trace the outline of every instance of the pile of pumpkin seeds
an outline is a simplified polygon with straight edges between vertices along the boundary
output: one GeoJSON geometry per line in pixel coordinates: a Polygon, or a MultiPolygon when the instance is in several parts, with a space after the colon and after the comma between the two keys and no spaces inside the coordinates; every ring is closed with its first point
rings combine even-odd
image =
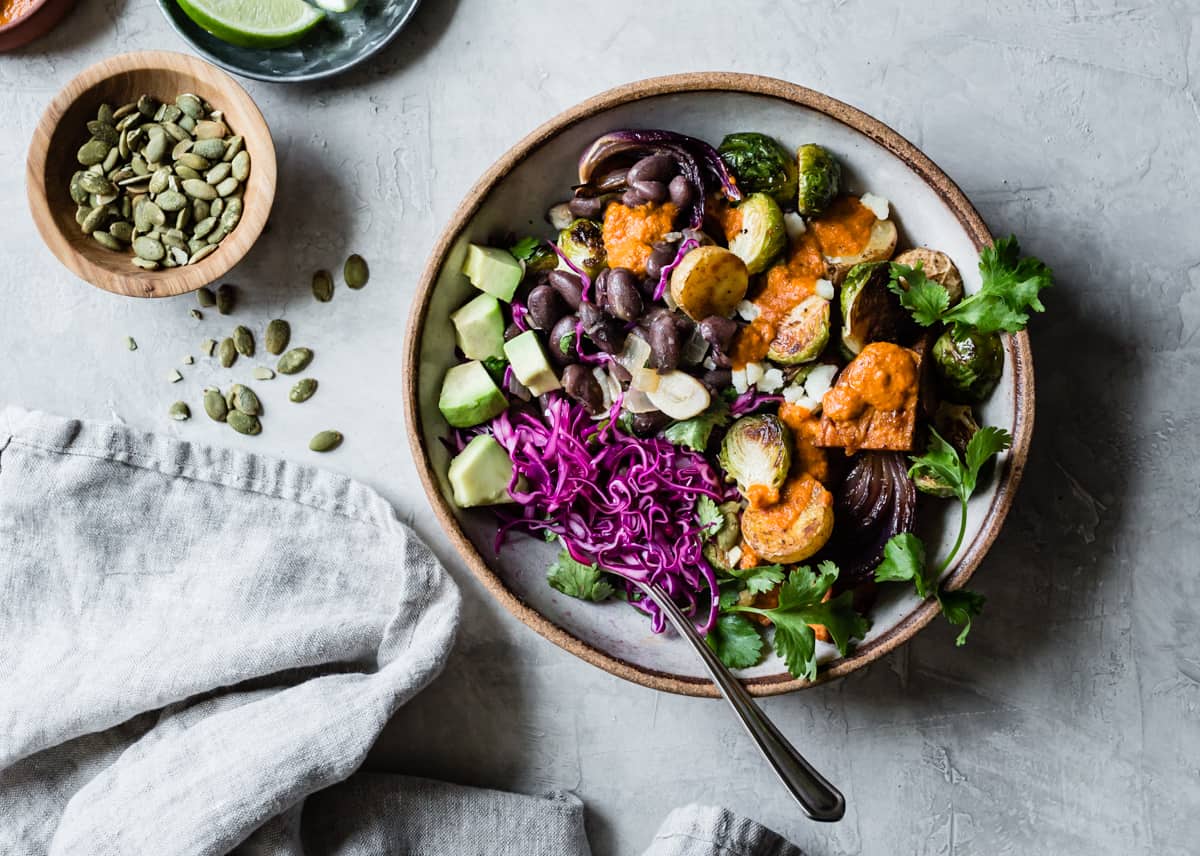
{"type": "Polygon", "coordinates": [[[212,254],[237,225],[243,212],[242,191],[250,173],[251,160],[242,137],[231,132],[222,113],[194,94],[183,93],[172,102],[160,102],[149,94],[117,108],[102,103],[94,120],[86,123],[90,138],[76,153],[82,169],[72,174],[69,193],[77,205],[76,219],[82,230],[104,247],[118,252],[132,247],[134,266],[148,270],[193,264],[212,254]]]}

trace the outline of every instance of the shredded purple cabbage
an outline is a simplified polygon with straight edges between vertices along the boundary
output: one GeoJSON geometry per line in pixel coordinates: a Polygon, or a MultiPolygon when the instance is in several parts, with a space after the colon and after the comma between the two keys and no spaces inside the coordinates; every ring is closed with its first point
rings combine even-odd
{"type": "Polygon", "coordinates": [[[530,328],[526,319],[528,312],[527,306],[522,302],[514,300],[510,305],[512,320],[514,325],[522,332],[529,330],[530,328]]]}
{"type": "Polygon", "coordinates": [[[681,262],[686,254],[699,246],[699,242],[691,237],[682,242],[674,260],[662,269],[659,280],[654,292],[653,300],[661,300],[666,290],[672,273],[681,262]]]}
{"type": "Polygon", "coordinates": [[[783,396],[758,392],[756,388],[752,386],[738,396],[730,405],[730,413],[735,417],[751,413],[768,404],[785,401],[783,396]]]}
{"type": "MultiPolygon", "coordinates": [[[[621,431],[613,418],[598,426],[582,406],[555,392],[542,397],[543,413],[527,410],[506,411],[491,422],[492,433],[513,461],[514,471],[509,490],[521,510],[517,515],[500,509],[502,522],[495,544],[498,551],[511,529],[541,536],[547,531],[557,534],[574,560],[597,565],[628,580],[658,584],[697,621],[700,632],[707,633],[715,623],[718,607],[716,575],[702,555],[702,533],[696,519],[696,501],[701,495],[722,502],[726,491],[715,468],[701,455],[658,438],[638,438],[621,431]]],[[[651,615],[654,632],[663,631],[666,620],[648,599],[635,602],[651,615]]],[[[610,415],[615,416],[621,404],[617,400],[610,415]]]]}

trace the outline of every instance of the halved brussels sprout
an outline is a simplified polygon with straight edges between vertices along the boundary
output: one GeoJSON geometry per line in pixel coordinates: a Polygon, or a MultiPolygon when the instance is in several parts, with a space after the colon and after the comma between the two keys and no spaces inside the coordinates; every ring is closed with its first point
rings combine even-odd
{"type": "Polygon", "coordinates": [[[720,156],[735,177],[739,187],[745,193],[767,193],[780,207],[789,208],[795,204],[798,187],[798,164],[788,150],[771,137],[757,132],[740,132],[726,136],[718,148],[720,156]]]}
{"type": "MultiPolygon", "coordinates": [[[[956,449],[960,454],[964,454],[971,439],[980,428],[976,420],[971,406],[940,402],[933,418],[934,427],[940,435],[956,449]]],[[[937,473],[926,466],[918,464],[912,468],[912,479],[917,489],[924,493],[947,499],[955,494],[954,487],[937,473]]]]}
{"type": "Polygon", "coordinates": [[[927,248],[916,248],[905,251],[892,260],[894,263],[914,268],[920,264],[925,277],[942,285],[948,292],[951,307],[962,299],[964,292],[963,281],[961,275],[951,259],[945,253],[927,248]]]}
{"type": "Polygon", "coordinates": [[[841,283],[853,267],[863,263],[881,261],[890,259],[897,243],[898,233],[895,224],[890,220],[876,220],[872,226],[867,243],[862,250],[854,255],[829,259],[834,271],[833,280],[835,284],[841,283]]]}
{"type": "Polygon", "coordinates": [[[557,255],[547,244],[543,242],[533,249],[525,260],[525,271],[527,276],[542,272],[548,272],[558,267],[559,259],[557,255]]]}
{"type": "Polygon", "coordinates": [[[715,568],[722,570],[730,570],[736,562],[731,561],[729,554],[740,542],[740,519],[741,503],[734,501],[720,504],[718,508],[722,515],[722,522],[714,534],[710,532],[703,548],[703,556],[715,568]]]}
{"type": "Polygon", "coordinates": [[[867,344],[878,341],[902,343],[915,336],[915,328],[911,316],[901,305],[898,296],[889,290],[890,268],[886,262],[870,262],[857,265],[849,271],[841,289],[841,307],[843,322],[841,341],[844,350],[851,356],[858,355],[867,344]]]}
{"type": "Polygon", "coordinates": [[[818,552],[828,541],[833,532],[834,515],[832,494],[812,477],[807,475],[787,481],[778,503],[770,506],[751,505],[741,516],[741,535],[759,557],[769,562],[786,563],[800,562],[818,552]]]}
{"type": "Polygon", "coordinates": [[[831,308],[829,301],[816,294],[807,298],[789,312],[778,326],[774,340],[770,344],[767,355],[770,360],[785,365],[792,365],[813,360],[823,351],[829,340],[831,308]]]}
{"type": "Polygon", "coordinates": [[[751,195],[736,208],[741,220],[741,228],[729,241],[729,250],[743,260],[750,275],[759,273],[767,268],[772,260],[786,249],[787,241],[782,212],[778,204],[766,193],[756,193],[751,195]]]}
{"type": "Polygon", "coordinates": [[[569,260],[581,269],[590,277],[594,277],[606,266],[607,257],[600,223],[582,218],[578,218],[571,222],[569,226],[560,232],[557,246],[569,260]]]}
{"type": "Polygon", "coordinates": [[[726,474],[736,482],[739,490],[743,496],[761,504],[769,504],[777,500],[779,488],[785,481],[791,462],[791,438],[789,429],[773,414],[743,416],[731,425],[724,439],[719,456],[720,463],[726,474]]]}
{"type": "Polygon", "coordinates": [[[946,397],[959,403],[980,403],[989,396],[999,381],[1004,363],[1004,353],[999,333],[984,334],[974,330],[961,330],[951,327],[938,338],[933,347],[934,365],[946,397]]]}
{"type": "Polygon", "coordinates": [[[798,150],[797,158],[799,171],[797,203],[797,208],[800,213],[807,216],[818,214],[826,208],[838,194],[841,182],[841,168],[837,160],[822,146],[815,144],[806,144],[798,150]]]}
{"type": "Polygon", "coordinates": [[[689,317],[698,322],[712,315],[727,317],[732,315],[738,303],[744,298],[749,281],[745,263],[729,250],[714,246],[702,246],[687,252],[670,276],[670,291],[672,299],[689,317]]]}

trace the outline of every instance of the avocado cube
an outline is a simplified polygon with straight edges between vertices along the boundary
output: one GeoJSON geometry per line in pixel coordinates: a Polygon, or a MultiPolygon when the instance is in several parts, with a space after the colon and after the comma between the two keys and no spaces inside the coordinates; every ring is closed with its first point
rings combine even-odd
{"type": "Polygon", "coordinates": [[[481,424],[495,417],[506,409],[507,401],[481,362],[473,361],[457,365],[448,370],[444,379],[439,400],[439,409],[451,426],[463,428],[481,424]]]}
{"type": "Polygon", "coordinates": [[[506,452],[492,436],[480,435],[473,438],[450,463],[448,473],[455,503],[462,508],[513,502],[508,490],[513,474],[513,464],[506,452]]]}
{"type": "Polygon", "coordinates": [[[529,389],[533,395],[538,396],[561,387],[559,380],[548,360],[535,331],[529,330],[515,337],[504,344],[503,349],[518,380],[529,389]]]}
{"type": "Polygon", "coordinates": [[[506,302],[511,300],[524,275],[523,266],[507,250],[470,244],[467,253],[462,270],[474,286],[480,290],[506,302]]]}
{"type": "Polygon", "coordinates": [[[479,295],[450,315],[456,333],[456,343],[468,359],[478,360],[503,357],[504,323],[499,302],[496,297],[486,293],[479,295]]]}

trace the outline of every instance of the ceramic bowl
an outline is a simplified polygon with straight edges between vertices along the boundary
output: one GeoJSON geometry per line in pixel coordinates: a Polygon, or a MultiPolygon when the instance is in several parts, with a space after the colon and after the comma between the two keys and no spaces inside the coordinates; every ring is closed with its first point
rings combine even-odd
{"type": "Polygon", "coordinates": [[[10,51],[30,43],[51,31],[74,6],[77,0],[37,0],[26,13],[11,22],[0,27],[0,52],[10,51]]]}
{"type": "MultiPolygon", "coordinates": [[[[438,440],[448,432],[436,404],[444,372],[456,361],[449,314],[474,294],[460,268],[467,243],[529,227],[551,235],[543,215],[549,206],[564,199],[575,182],[578,156],[594,138],[610,130],[631,127],[672,129],[716,143],[731,131],[762,130],[793,147],[814,140],[834,151],[844,166],[849,190],[888,197],[901,232],[901,246],[932,246],[949,254],[963,274],[968,292],[979,288],[978,252],[992,241],[985,224],[959,188],[925,155],[882,122],[818,92],[774,79],[730,73],[701,73],[646,80],[604,93],[562,113],[522,140],[485,173],[456,211],[433,250],[418,289],[407,334],[406,405],[414,457],[433,508],[450,539],[482,583],[514,615],[547,638],[590,663],[622,677],[659,690],[714,697],[717,693],[687,643],[672,634],[653,635],[645,615],[618,601],[596,605],[563,596],[546,585],[545,570],[558,548],[526,536],[512,536],[499,554],[493,549],[496,521],[486,509],[465,511],[454,507],[446,477],[449,454],[438,440]]],[[[1034,387],[1029,341],[1024,333],[1005,338],[1006,364],[1000,385],[979,413],[984,423],[1007,428],[1015,438],[1012,450],[1000,458],[994,478],[970,502],[965,545],[945,579],[952,589],[963,585],[976,570],[1001,527],[1019,481],[1032,432],[1034,387]]],[[[908,640],[938,613],[935,603],[919,601],[900,586],[886,586],[872,610],[873,628],[844,658],[831,645],[820,643],[818,683],[841,677],[872,662],[908,640]]],[[[933,554],[946,555],[956,531],[958,510],[949,501],[923,511],[919,532],[933,554]]],[[[739,673],[753,693],[766,696],[812,685],[790,675],[773,653],[760,666],[739,673]]]]}
{"type": "Polygon", "coordinates": [[[235,74],[269,82],[302,82],[330,77],[346,71],[374,55],[385,47],[409,21],[420,0],[363,0],[350,12],[327,15],[325,20],[293,45],[272,49],[245,48],[226,43],[206,31],[187,16],[175,0],[159,0],[161,11],[176,32],[200,55],[235,74]]]}
{"type": "Polygon", "coordinates": [[[276,182],[275,150],[270,130],[253,100],[229,75],[197,58],[175,53],[154,51],[124,54],[91,66],[67,84],[48,106],[35,131],[27,161],[27,192],[33,218],[49,248],[70,271],[97,287],[126,296],[159,297],[191,292],[221,277],[242,259],[263,231],[272,205],[276,182]],[[88,138],[86,126],[103,102],[117,107],[147,93],[163,99],[190,91],[224,111],[229,128],[243,136],[253,164],[243,192],[244,211],[238,224],[210,256],[194,264],[148,272],[131,265],[131,253],[107,250],[81,231],[75,219],[76,206],[69,194],[70,178],[79,167],[75,153],[88,138]]]}

